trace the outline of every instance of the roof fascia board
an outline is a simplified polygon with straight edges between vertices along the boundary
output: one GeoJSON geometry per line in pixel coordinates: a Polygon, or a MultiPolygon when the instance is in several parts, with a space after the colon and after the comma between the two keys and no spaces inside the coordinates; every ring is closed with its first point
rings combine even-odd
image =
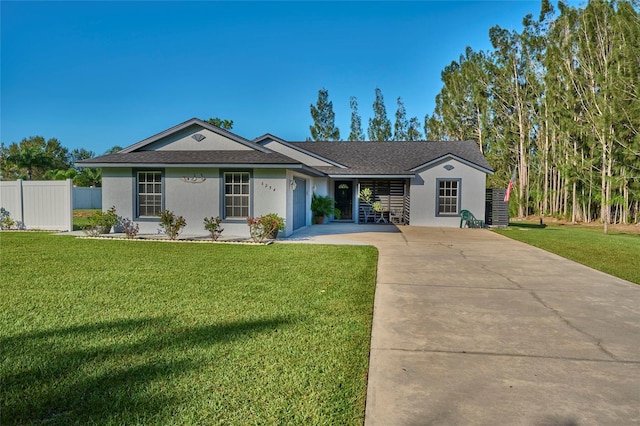
{"type": "Polygon", "coordinates": [[[187,128],[193,125],[198,125],[204,128],[220,135],[228,138],[236,142],[256,150],[266,153],[272,152],[267,149],[251,141],[226,130],[196,118],[193,118],[170,128],[166,130],[127,147],[118,152],[121,153],[129,153],[151,144],[163,138],[187,128]]]}
{"type": "Polygon", "coordinates": [[[416,174],[407,174],[387,175],[383,175],[375,174],[377,175],[357,174],[347,175],[333,174],[329,174],[328,177],[336,179],[352,179],[356,178],[361,179],[380,179],[403,178],[414,178],[416,174]]]}
{"type": "Polygon", "coordinates": [[[462,163],[468,166],[489,174],[494,174],[493,170],[488,169],[477,164],[462,158],[454,154],[448,153],[411,169],[409,170],[413,172],[417,172],[423,169],[427,168],[431,166],[439,163],[447,159],[453,159],[462,163]]]}
{"type": "Polygon", "coordinates": [[[310,156],[314,158],[325,162],[337,167],[344,169],[349,168],[342,164],[326,158],[320,155],[291,144],[281,139],[270,134],[266,134],[254,140],[257,144],[261,145],[263,143],[271,141],[279,143],[289,148],[297,151],[303,154],[310,156]]]}
{"type": "Polygon", "coordinates": [[[157,168],[243,168],[294,169],[302,169],[319,176],[324,176],[324,174],[316,170],[302,164],[268,164],[240,163],[236,164],[228,163],[131,163],[123,162],[121,163],[84,163],[77,166],[95,168],[157,168]]]}
{"type": "Polygon", "coordinates": [[[274,141],[282,143],[287,143],[284,140],[270,133],[267,133],[263,135],[253,139],[253,142],[257,144],[261,144],[261,143],[270,141],[274,141]]]}

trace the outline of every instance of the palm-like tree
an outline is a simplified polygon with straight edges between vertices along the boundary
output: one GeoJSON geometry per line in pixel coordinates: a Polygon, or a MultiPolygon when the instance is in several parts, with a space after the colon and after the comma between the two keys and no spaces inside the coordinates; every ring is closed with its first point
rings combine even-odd
{"type": "Polygon", "coordinates": [[[74,185],[79,186],[87,187],[89,186],[100,187],[102,178],[101,169],[97,168],[82,168],[73,179],[74,185]]]}
{"type": "Polygon", "coordinates": [[[51,163],[51,157],[45,152],[37,147],[31,146],[22,146],[18,152],[14,155],[9,156],[7,160],[15,164],[20,169],[26,169],[26,175],[28,180],[32,180],[34,169],[43,169],[49,167],[51,163]]]}

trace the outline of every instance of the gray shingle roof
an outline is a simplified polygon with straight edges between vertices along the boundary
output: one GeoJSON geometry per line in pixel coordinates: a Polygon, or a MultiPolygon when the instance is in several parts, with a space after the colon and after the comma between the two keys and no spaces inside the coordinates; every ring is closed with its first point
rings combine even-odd
{"type": "Polygon", "coordinates": [[[166,150],[162,151],[139,151],[127,153],[118,153],[106,155],[85,160],[78,162],[79,165],[85,165],[90,167],[93,164],[111,164],[115,165],[120,164],[171,164],[175,165],[184,164],[278,164],[286,165],[293,164],[300,164],[300,162],[278,153],[245,150],[229,151],[173,151],[166,150]]]}
{"type": "Polygon", "coordinates": [[[326,174],[353,175],[391,175],[414,174],[411,170],[445,156],[452,155],[478,167],[490,171],[494,170],[480,151],[476,143],[471,141],[419,142],[365,142],[350,141],[346,142],[288,142],[292,146],[301,148],[349,167],[345,170],[337,167],[315,167],[326,174]]]}
{"type": "Polygon", "coordinates": [[[279,166],[304,169],[311,174],[378,176],[404,175],[411,176],[417,168],[447,156],[452,155],[473,166],[488,172],[492,172],[491,166],[480,152],[475,142],[462,141],[448,142],[286,142],[269,134],[251,141],[194,118],[128,147],[117,153],[76,162],[79,166],[98,167],[164,166],[215,166],[234,165],[279,166]],[[192,151],[152,150],[143,150],[143,148],[165,137],[191,126],[197,126],[205,128],[253,149],[248,150],[192,151]],[[287,146],[327,160],[336,166],[318,167],[311,168],[292,158],[265,148],[259,142],[264,138],[276,140],[287,146]]]}

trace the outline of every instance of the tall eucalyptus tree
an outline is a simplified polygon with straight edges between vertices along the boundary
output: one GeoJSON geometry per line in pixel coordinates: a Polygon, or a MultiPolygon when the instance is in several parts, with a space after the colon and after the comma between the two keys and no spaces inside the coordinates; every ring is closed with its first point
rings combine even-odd
{"type": "Polygon", "coordinates": [[[369,119],[368,136],[371,141],[386,141],[391,140],[392,136],[391,129],[391,123],[387,116],[386,108],[384,102],[384,98],[380,89],[376,87],[375,92],[376,96],[373,105],[374,116],[369,119]]]}
{"type": "Polygon", "coordinates": [[[361,118],[358,112],[358,105],[356,96],[350,97],[351,118],[350,133],[348,139],[350,141],[362,141],[365,139],[361,123],[361,118]]]}
{"type": "Polygon", "coordinates": [[[311,104],[310,109],[311,115],[314,123],[310,126],[311,140],[316,141],[335,141],[340,140],[340,133],[339,128],[335,126],[335,115],[332,102],[328,100],[328,90],[323,88],[318,91],[318,97],[316,105],[311,104]]]}

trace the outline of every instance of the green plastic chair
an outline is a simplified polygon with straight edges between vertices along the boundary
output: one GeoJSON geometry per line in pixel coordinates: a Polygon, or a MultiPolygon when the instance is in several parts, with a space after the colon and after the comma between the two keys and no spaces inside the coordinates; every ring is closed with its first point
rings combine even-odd
{"type": "Polygon", "coordinates": [[[476,218],[470,211],[466,210],[460,210],[460,228],[464,228],[463,227],[465,223],[468,228],[481,228],[485,225],[483,221],[476,218]]]}

